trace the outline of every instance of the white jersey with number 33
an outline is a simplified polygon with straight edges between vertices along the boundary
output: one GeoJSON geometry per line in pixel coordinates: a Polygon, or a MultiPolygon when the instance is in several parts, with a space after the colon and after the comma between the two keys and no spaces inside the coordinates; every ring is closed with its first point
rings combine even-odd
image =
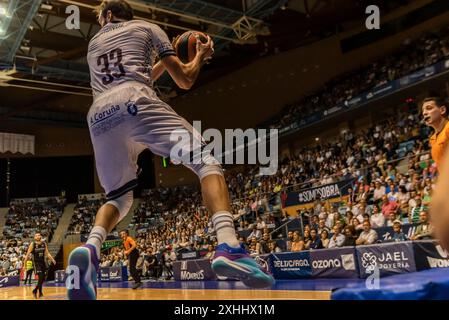
{"type": "Polygon", "coordinates": [[[151,71],[157,55],[160,58],[170,55],[175,55],[174,49],[166,33],[157,25],[147,22],[139,20],[134,20],[125,22],[111,23],[104,26],[91,40],[89,44],[87,57],[90,70],[91,84],[94,96],[99,94],[120,84],[127,81],[137,81],[152,87],[151,71]]]}

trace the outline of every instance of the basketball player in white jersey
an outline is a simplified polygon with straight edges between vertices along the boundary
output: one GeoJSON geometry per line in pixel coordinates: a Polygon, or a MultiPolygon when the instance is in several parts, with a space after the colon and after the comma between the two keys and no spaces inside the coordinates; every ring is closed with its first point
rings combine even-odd
{"type": "MultiPolygon", "coordinates": [[[[95,224],[85,245],[74,250],[69,257],[69,266],[78,266],[80,273],[80,286],[68,286],[68,299],[96,299],[97,292],[96,285],[100,248],[108,233],[128,214],[133,202],[133,189],[137,184],[136,174],[137,168],[136,161],[139,153],[148,147],[153,153],[166,157],[170,157],[170,152],[175,143],[169,140],[171,133],[176,130],[186,130],[199,146],[203,141],[199,133],[194,130],[191,125],[157,97],[152,85],[164,72],[168,72],[176,84],[183,89],[190,89],[197,79],[201,68],[213,55],[213,43],[209,36],[206,44],[197,41],[197,55],[190,63],[184,64],[179,60],[167,35],[158,25],[133,19],[133,11],[129,4],[122,0],[111,0],[102,2],[98,9],[98,20],[102,28],[90,41],[87,56],[90,69],[94,100],[87,117],[100,181],[107,195],[107,203],[100,208],[96,216],[95,224]],[[155,58],[159,58],[159,62],[154,64],[155,58]]],[[[211,267],[218,275],[242,280],[249,287],[267,287],[272,285],[274,281],[273,277],[262,270],[240,245],[235,232],[228,191],[220,164],[210,155],[203,154],[201,164],[189,164],[181,159],[176,159],[197,174],[201,183],[204,202],[212,216],[212,220],[219,244],[211,267]]],[[[194,151],[188,142],[183,149],[191,155],[194,151]]]]}

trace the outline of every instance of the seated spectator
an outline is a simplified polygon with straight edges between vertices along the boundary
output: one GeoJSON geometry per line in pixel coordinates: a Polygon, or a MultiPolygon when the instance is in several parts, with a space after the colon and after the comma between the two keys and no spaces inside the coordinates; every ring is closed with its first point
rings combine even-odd
{"type": "Polygon", "coordinates": [[[293,231],[288,231],[286,242],[286,248],[287,252],[290,252],[291,251],[291,247],[293,239],[293,231]]]}
{"type": "Polygon", "coordinates": [[[108,260],[106,256],[102,256],[101,260],[100,267],[105,268],[106,268],[111,266],[111,262],[108,260]]]}
{"type": "MultiPolygon", "coordinates": [[[[385,226],[385,216],[380,212],[378,207],[376,206],[378,205],[374,205],[373,208],[373,213],[370,218],[370,221],[372,228],[380,228],[385,226]]],[[[393,214],[395,213],[390,213],[390,215],[393,214]]]]}
{"type": "MultiPolygon", "coordinates": [[[[253,256],[259,254],[259,249],[258,251],[257,243],[251,242],[249,246],[249,254],[253,256]]],[[[253,239],[255,239],[254,237],[253,239]]]]}
{"type": "Polygon", "coordinates": [[[240,237],[239,240],[240,245],[244,245],[243,246],[247,252],[248,250],[249,252],[249,247],[247,241],[244,237],[240,237]]]}
{"type": "Polygon", "coordinates": [[[210,244],[208,247],[208,252],[205,254],[204,259],[207,259],[212,260],[214,256],[215,253],[214,246],[210,244]]]}
{"type": "Polygon", "coordinates": [[[408,240],[406,235],[402,232],[402,223],[400,220],[396,220],[393,224],[393,231],[392,240],[396,242],[405,241],[407,241],[408,240]]]}
{"type": "Polygon", "coordinates": [[[271,241],[270,236],[268,233],[264,233],[262,238],[259,242],[259,254],[266,254],[270,252],[269,245],[268,245],[270,241],[271,241]]]}
{"type": "Polygon", "coordinates": [[[353,229],[354,227],[355,235],[359,236],[358,235],[363,231],[363,222],[361,223],[358,218],[353,218],[352,223],[353,229]]]}
{"type": "Polygon", "coordinates": [[[311,229],[317,229],[319,226],[319,220],[318,215],[314,214],[311,218],[310,226],[311,224],[311,229]]]}
{"type": "Polygon", "coordinates": [[[429,221],[427,211],[422,211],[420,214],[420,223],[418,227],[416,228],[415,232],[411,238],[411,240],[419,240],[432,239],[433,228],[429,221]]]}
{"type": "Polygon", "coordinates": [[[319,236],[318,238],[318,234],[316,229],[311,229],[310,236],[310,241],[307,247],[307,245],[306,244],[306,249],[322,249],[323,247],[322,241],[321,240],[319,236]]]}
{"type": "Polygon", "coordinates": [[[352,211],[348,211],[346,212],[345,221],[345,226],[351,225],[352,224],[352,220],[354,217],[354,215],[352,211]]]}
{"type": "Polygon", "coordinates": [[[328,248],[330,240],[329,239],[329,234],[327,230],[325,229],[321,232],[320,237],[323,248],[328,248]]]}
{"type": "Polygon", "coordinates": [[[363,226],[363,231],[360,235],[356,241],[356,245],[367,245],[372,244],[376,242],[378,238],[377,232],[373,229],[372,230],[371,225],[369,221],[364,221],[363,226]]]}
{"type": "Polygon", "coordinates": [[[257,226],[253,226],[252,231],[249,235],[248,237],[249,239],[252,238],[256,238],[257,240],[261,239],[262,235],[262,231],[258,229],[257,230],[257,226]]]}
{"type": "Polygon", "coordinates": [[[283,251],[278,247],[277,242],[272,240],[272,241],[269,242],[269,253],[278,253],[283,251]]]}
{"type": "Polygon", "coordinates": [[[113,267],[121,267],[122,265],[122,261],[121,261],[119,256],[117,254],[114,258],[114,260],[112,266],[113,267]]]}
{"type": "Polygon", "coordinates": [[[308,250],[310,246],[311,240],[311,231],[308,230],[310,229],[305,229],[304,232],[303,240],[304,242],[305,250],[308,250]]]}
{"type": "Polygon", "coordinates": [[[317,230],[318,234],[322,235],[321,234],[325,229],[328,233],[330,231],[328,227],[325,224],[325,219],[320,219],[319,222],[318,228],[317,230]]]}
{"type": "Polygon", "coordinates": [[[345,240],[342,246],[344,247],[351,246],[355,246],[356,242],[355,230],[354,229],[352,226],[348,226],[344,228],[345,234],[345,240]]]}
{"type": "Polygon", "coordinates": [[[334,234],[333,235],[330,240],[328,248],[342,247],[345,240],[345,236],[339,232],[342,232],[339,230],[341,230],[338,226],[334,226],[333,231],[334,234]]]}
{"type": "Polygon", "coordinates": [[[373,196],[373,201],[376,202],[382,199],[382,198],[386,193],[386,188],[382,185],[380,180],[376,180],[375,183],[375,188],[373,196]]]}
{"type": "Polygon", "coordinates": [[[415,206],[411,207],[410,206],[409,217],[409,222],[412,223],[419,223],[420,221],[420,213],[428,210],[428,208],[422,204],[422,199],[420,195],[417,195],[415,198],[415,206]]]}
{"type": "Polygon", "coordinates": [[[390,200],[387,195],[384,195],[382,198],[382,207],[381,211],[385,218],[389,218],[388,217],[392,212],[395,214],[397,214],[399,209],[397,202],[393,201],[390,200]]]}
{"type": "Polygon", "coordinates": [[[157,268],[158,262],[156,257],[153,253],[153,252],[152,248],[147,248],[147,251],[145,257],[144,266],[146,271],[145,275],[151,278],[156,278],[157,276],[157,268]]]}
{"type": "Polygon", "coordinates": [[[164,254],[165,265],[172,273],[173,267],[173,261],[174,263],[177,259],[176,254],[172,248],[168,246],[165,251],[164,254]]]}
{"type": "Polygon", "coordinates": [[[257,229],[262,231],[265,227],[266,229],[266,225],[265,221],[263,221],[261,217],[258,217],[256,221],[256,227],[257,229]]]}
{"type": "Polygon", "coordinates": [[[296,252],[303,251],[305,248],[305,246],[304,242],[300,236],[299,231],[295,231],[293,234],[293,237],[291,247],[291,252],[296,252]]]}
{"type": "Polygon", "coordinates": [[[396,215],[392,212],[389,216],[387,221],[386,222],[386,226],[389,227],[393,227],[395,222],[397,221],[397,219],[396,215]]]}

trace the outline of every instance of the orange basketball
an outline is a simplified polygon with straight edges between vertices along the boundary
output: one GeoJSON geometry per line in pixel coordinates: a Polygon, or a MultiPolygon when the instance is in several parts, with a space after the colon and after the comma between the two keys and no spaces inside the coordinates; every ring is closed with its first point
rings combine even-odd
{"type": "Polygon", "coordinates": [[[176,48],[175,49],[178,57],[183,63],[187,63],[193,60],[196,55],[196,43],[197,39],[194,35],[199,34],[199,38],[202,43],[207,43],[207,35],[201,32],[193,31],[187,31],[180,36],[176,44],[176,48]]]}

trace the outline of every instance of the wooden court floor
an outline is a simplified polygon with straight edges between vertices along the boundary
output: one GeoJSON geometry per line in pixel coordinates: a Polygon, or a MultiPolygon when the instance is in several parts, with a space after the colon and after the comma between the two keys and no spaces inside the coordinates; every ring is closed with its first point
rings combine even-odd
{"type": "MultiPolygon", "coordinates": [[[[331,295],[331,291],[311,291],[289,290],[243,290],[235,289],[231,290],[215,289],[161,289],[149,288],[133,290],[129,288],[98,288],[98,300],[246,300],[250,300],[254,299],[263,300],[329,300],[331,295]]],[[[19,286],[21,287],[12,287],[0,288],[0,300],[35,300],[32,294],[33,287],[19,286]]],[[[66,300],[66,291],[64,287],[44,287],[44,296],[38,300],[66,300]]]]}

